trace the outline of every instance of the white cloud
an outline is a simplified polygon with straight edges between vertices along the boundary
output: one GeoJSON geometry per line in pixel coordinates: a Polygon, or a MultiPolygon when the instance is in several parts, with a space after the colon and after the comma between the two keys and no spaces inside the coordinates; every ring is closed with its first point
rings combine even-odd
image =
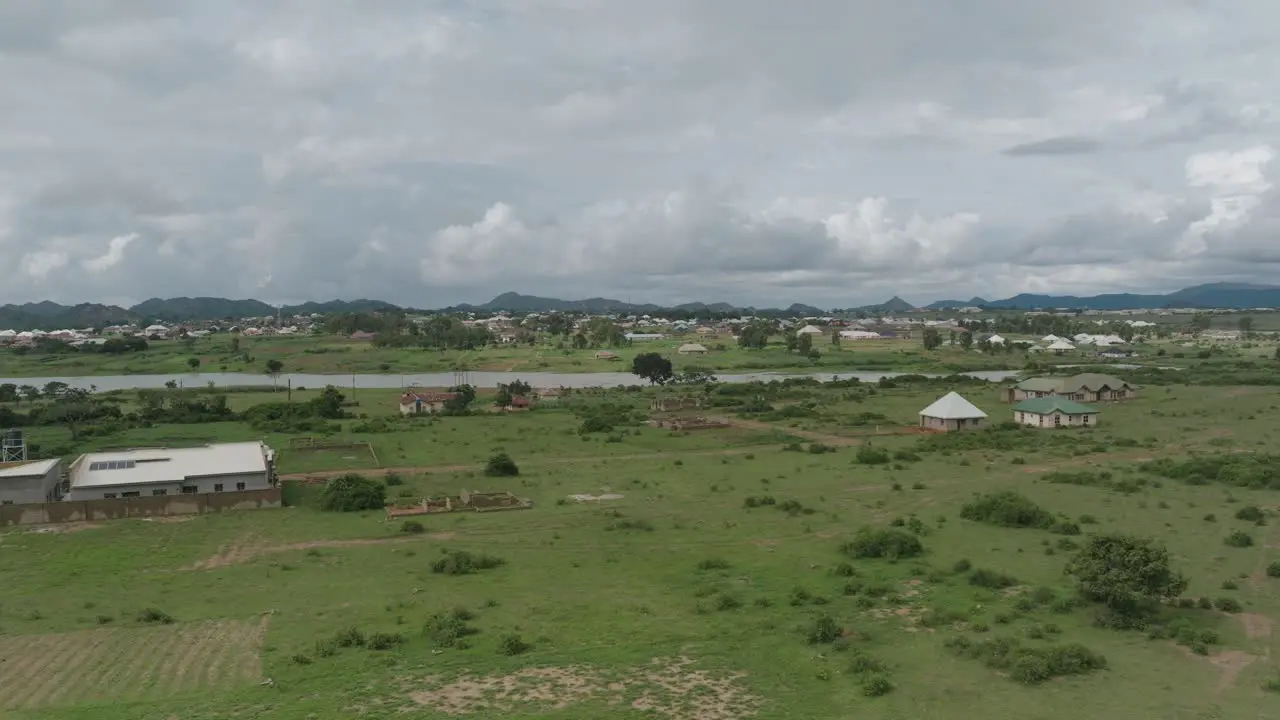
{"type": "Polygon", "coordinates": [[[138,239],[139,235],[135,234],[114,237],[109,241],[107,252],[102,255],[83,261],[82,267],[92,273],[101,273],[120,264],[124,257],[124,253],[131,243],[138,239]]]}
{"type": "Polygon", "coordinates": [[[435,0],[162,1],[158,0],[0,2],[0,155],[0,253],[19,269],[0,289],[0,302],[184,295],[271,295],[275,298],[377,297],[421,307],[480,301],[507,290],[559,295],[626,294],[638,299],[854,305],[899,293],[914,300],[1038,292],[1145,291],[1216,279],[1273,281],[1280,258],[1280,194],[1274,186],[1279,50],[1266,32],[1280,17],[1276,4],[1245,0],[1224,7],[1140,0],[1052,4],[981,0],[956,10],[923,1],[812,0],[802,12],[770,0],[670,0],[497,0],[482,5],[435,0]],[[86,269],[76,284],[49,281],[64,266],[86,269]]]}

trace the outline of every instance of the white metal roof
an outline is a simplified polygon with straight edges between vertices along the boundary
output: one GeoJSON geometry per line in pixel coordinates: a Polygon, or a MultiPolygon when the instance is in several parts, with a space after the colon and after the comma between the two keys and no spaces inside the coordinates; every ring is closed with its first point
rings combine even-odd
{"type": "Polygon", "coordinates": [[[679,352],[707,352],[707,348],[701,344],[697,343],[687,343],[682,345],[678,349],[679,352]]]}
{"type": "Polygon", "coordinates": [[[939,399],[919,413],[923,416],[942,419],[969,419],[986,418],[987,414],[957,393],[953,391],[939,399]]]}
{"type": "Polygon", "coordinates": [[[60,463],[59,458],[34,461],[15,465],[0,466],[0,479],[39,477],[43,476],[60,463]]]}
{"type": "Polygon", "coordinates": [[[1062,339],[1058,339],[1049,345],[1047,349],[1052,350],[1072,350],[1076,349],[1073,345],[1062,339]]]}
{"type": "Polygon", "coordinates": [[[262,442],[244,442],[211,445],[192,448],[172,448],[140,449],[83,454],[71,467],[71,488],[85,488],[175,482],[194,477],[204,477],[265,472],[267,456],[273,452],[262,442]]]}

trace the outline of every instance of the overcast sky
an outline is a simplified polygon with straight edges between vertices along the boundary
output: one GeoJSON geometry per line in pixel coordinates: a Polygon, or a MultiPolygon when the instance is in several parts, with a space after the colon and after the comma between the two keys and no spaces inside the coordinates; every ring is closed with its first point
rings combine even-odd
{"type": "Polygon", "coordinates": [[[796,302],[843,308],[900,295],[913,302],[1037,292],[1165,291],[1210,280],[1276,281],[1280,274],[1280,196],[1274,184],[1280,84],[1279,6],[1274,1],[1078,0],[1074,2],[865,0],[2,0],[0,15],[0,301],[134,302],[151,297],[206,295],[289,301],[368,297],[421,307],[484,301],[505,290],[572,298],[601,295],[640,302],[727,301],[760,306],[796,302]]]}

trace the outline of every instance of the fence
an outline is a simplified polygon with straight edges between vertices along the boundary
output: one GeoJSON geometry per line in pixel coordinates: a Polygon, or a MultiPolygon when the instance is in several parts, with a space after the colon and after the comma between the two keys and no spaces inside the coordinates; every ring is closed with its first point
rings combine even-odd
{"type": "Polygon", "coordinates": [[[26,504],[0,505],[0,527],[23,525],[101,521],[119,519],[204,514],[228,511],[282,507],[281,488],[192,495],[160,496],[26,504]]]}

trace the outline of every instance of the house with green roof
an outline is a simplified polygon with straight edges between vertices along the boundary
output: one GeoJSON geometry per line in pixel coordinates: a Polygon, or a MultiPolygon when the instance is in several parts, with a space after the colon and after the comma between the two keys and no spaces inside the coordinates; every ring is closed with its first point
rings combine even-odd
{"type": "Polygon", "coordinates": [[[1018,383],[1004,391],[1006,402],[1018,402],[1023,400],[1050,397],[1059,397],[1078,402],[1095,402],[1127,400],[1136,397],[1136,388],[1123,380],[1109,375],[1097,373],[1084,373],[1071,376],[1031,378],[1018,383]]]}
{"type": "Polygon", "coordinates": [[[1092,427],[1098,424],[1099,410],[1060,396],[1047,396],[1022,400],[1013,406],[1014,421],[1022,425],[1043,428],[1076,427],[1092,427]]]}

